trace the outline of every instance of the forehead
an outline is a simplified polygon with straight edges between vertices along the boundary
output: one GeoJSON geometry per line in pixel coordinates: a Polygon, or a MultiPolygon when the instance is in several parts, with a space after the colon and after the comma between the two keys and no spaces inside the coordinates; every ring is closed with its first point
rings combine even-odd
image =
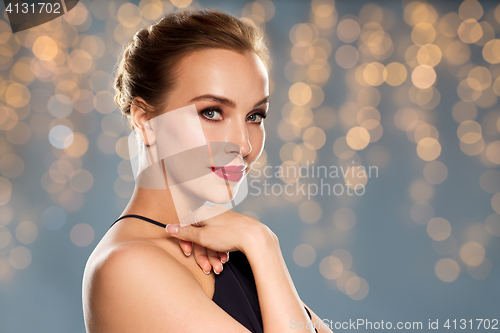
{"type": "Polygon", "coordinates": [[[255,52],[246,52],[242,54],[232,50],[218,49],[206,49],[187,54],[179,65],[176,86],[176,98],[180,94],[186,97],[202,94],[209,93],[237,99],[249,100],[254,104],[256,99],[261,99],[269,94],[268,87],[268,75],[264,65],[255,52]]]}

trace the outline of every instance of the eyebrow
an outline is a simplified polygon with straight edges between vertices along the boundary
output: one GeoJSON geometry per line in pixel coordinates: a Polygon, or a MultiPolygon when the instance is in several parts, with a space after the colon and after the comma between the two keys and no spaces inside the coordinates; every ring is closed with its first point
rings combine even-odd
{"type": "MultiPolygon", "coordinates": [[[[216,101],[220,103],[229,107],[235,108],[237,104],[233,101],[229,99],[219,96],[210,94],[206,94],[204,95],[198,96],[192,99],[190,102],[193,102],[203,100],[209,100],[216,101]]],[[[269,102],[269,96],[266,96],[265,98],[258,102],[252,108],[256,108],[260,106],[269,102]]]]}

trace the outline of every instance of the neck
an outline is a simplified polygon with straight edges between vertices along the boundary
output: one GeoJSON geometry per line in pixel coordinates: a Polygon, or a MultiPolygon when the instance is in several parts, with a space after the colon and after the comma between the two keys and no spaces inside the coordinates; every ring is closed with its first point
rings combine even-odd
{"type": "MultiPolygon", "coordinates": [[[[163,159],[150,164],[140,165],[133,194],[129,203],[125,209],[122,215],[131,214],[143,215],[164,224],[175,223],[180,223],[181,220],[196,209],[204,205],[206,201],[195,196],[181,186],[177,185],[169,186],[167,172],[163,159]]],[[[146,161],[144,157],[138,160],[146,161]]]]}
{"type": "Polygon", "coordinates": [[[177,223],[196,209],[204,205],[205,201],[186,194],[181,188],[174,186],[171,188],[167,186],[166,189],[148,189],[141,187],[136,184],[131,198],[122,215],[131,214],[135,214],[145,216],[164,224],[177,223]]]}
{"type": "Polygon", "coordinates": [[[164,224],[179,223],[179,217],[170,192],[169,188],[165,189],[146,189],[136,185],[131,198],[122,215],[131,214],[135,214],[145,216],[164,224]]]}
{"type": "Polygon", "coordinates": [[[123,214],[134,214],[146,216],[157,221],[165,224],[172,223],[177,223],[194,210],[205,203],[183,192],[181,187],[175,185],[170,187],[167,180],[168,178],[163,161],[158,161],[146,166],[142,165],[139,166],[139,174],[136,179],[136,182],[133,194],[129,203],[125,209],[123,214]]]}

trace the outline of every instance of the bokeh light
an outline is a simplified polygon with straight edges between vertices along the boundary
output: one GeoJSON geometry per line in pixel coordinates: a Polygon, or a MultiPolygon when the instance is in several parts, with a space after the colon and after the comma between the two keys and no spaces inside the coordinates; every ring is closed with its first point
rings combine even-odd
{"type": "Polygon", "coordinates": [[[436,276],[443,282],[452,282],[457,279],[459,275],[461,270],[459,264],[454,260],[450,258],[444,258],[437,261],[434,268],[436,276]]]}
{"type": "Polygon", "coordinates": [[[479,266],[484,259],[485,255],[485,248],[480,244],[474,241],[470,241],[463,245],[460,249],[460,257],[464,263],[470,266],[479,266]]]}
{"type": "Polygon", "coordinates": [[[307,267],[311,266],[314,262],[316,257],[316,252],[314,248],[310,245],[308,244],[300,244],[295,248],[293,252],[293,256],[294,262],[298,265],[302,267],[307,267]]]}
{"type": "Polygon", "coordinates": [[[27,248],[23,246],[16,246],[10,250],[9,257],[9,262],[14,269],[21,270],[26,268],[31,264],[32,260],[32,256],[31,251],[27,248]]]}
{"type": "Polygon", "coordinates": [[[93,229],[89,224],[83,223],[79,223],[75,225],[74,225],[70,233],[70,238],[71,240],[74,244],[75,245],[79,247],[85,247],[89,245],[89,244],[93,242],[95,235],[95,233],[93,229]]]}
{"type": "Polygon", "coordinates": [[[446,219],[438,217],[434,218],[433,218],[428,222],[427,227],[427,232],[428,234],[433,240],[438,241],[442,241],[448,238],[451,234],[452,229],[451,225],[446,219]]]}
{"type": "Polygon", "coordinates": [[[331,256],[329,256],[322,259],[319,265],[320,271],[324,278],[328,279],[329,280],[334,280],[338,278],[342,273],[344,269],[343,268],[342,262],[337,257],[331,256]]]}
{"type": "Polygon", "coordinates": [[[62,149],[69,147],[73,143],[74,135],[72,130],[68,127],[64,125],[57,125],[52,128],[49,133],[49,141],[55,148],[62,149]]]}

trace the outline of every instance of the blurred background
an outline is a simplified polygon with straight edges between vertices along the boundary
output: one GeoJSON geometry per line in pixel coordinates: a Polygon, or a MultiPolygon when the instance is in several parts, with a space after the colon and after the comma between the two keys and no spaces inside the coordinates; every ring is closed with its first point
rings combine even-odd
{"type": "Polygon", "coordinates": [[[475,319],[500,319],[500,105],[500,6],[497,1],[346,1],[320,0],[194,1],[188,0],[82,1],[65,15],[40,26],[12,35],[5,10],[0,23],[0,332],[85,332],[81,301],[82,276],[88,256],[128,203],[134,184],[127,144],[128,126],[113,102],[112,80],[121,49],[139,29],[156,21],[165,13],[199,7],[220,8],[258,26],[265,32],[272,56],[270,113],[266,120],[267,142],[256,171],[249,175],[249,196],[235,209],[265,222],[278,235],[284,258],[302,300],[321,317],[336,322],[363,319],[373,322],[422,322],[426,332],[429,320],[439,319],[440,330],[447,319],[474,321],[473,331],[482,331],[475,319]],[[277,170],[281,167],[328,168],[328,176],[293,177],[288,174],[267,176],[257,170],[277,170]],[[335,192],[314,193],[314,187],[327,183],[335,192]],[[357,173],[331,175],[330,171],[351,168],[357,173]],[[287,183],[307,190],[280,192],[287,183]]]}

